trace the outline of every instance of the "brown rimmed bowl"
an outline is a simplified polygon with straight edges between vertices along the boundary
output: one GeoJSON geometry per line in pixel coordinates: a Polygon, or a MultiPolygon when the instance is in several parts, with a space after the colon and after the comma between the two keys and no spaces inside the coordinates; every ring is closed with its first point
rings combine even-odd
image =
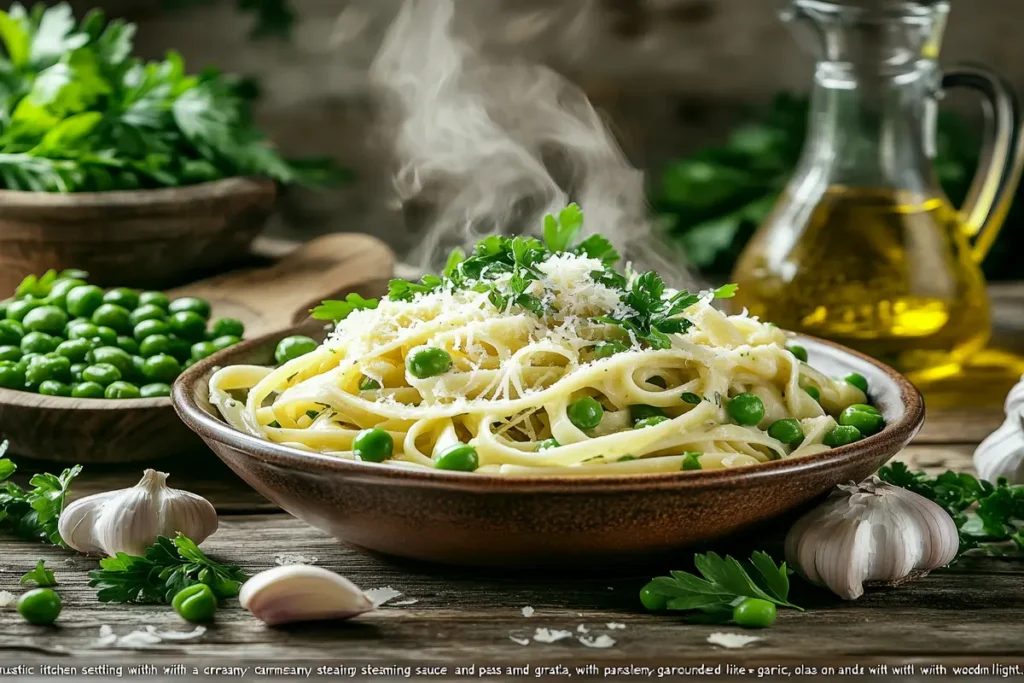
{"type": "Polygon", "coordinates": [[[0,190],[0,292],[12,291],[26,275],[73,268],[89,271],[91,283],[103,286],[127,286],[143,288],[162,288],[194,279],[194,274],[223,269],[247,254],[249,245],[263,228],[273,206],[277,188],[272,180],[260,178],[232,178],[178,188],[65,194],[0,190]]]}
{"type": "MultiPolygon", "coordinates": [[[[827,493],[837,484],[868,477],[909,442],[924,422],[924,403],[918,391],[897,372],[861,354],[812,337],[797,336],[815,366],[833,376],[859,372],[869,380],[871,399],[888,420],[884,431],[856,443],[816,455],[728,470],[587,477],[509,477],[399,468],[385,464],[355,462],[296,450],[239,432],[222,421],[209,401],[208,380],[216,368],[230,364],[270,364],[276,342],[294,330],[255,339],[225,350],[189,369],[175,382],[172,399],[178,414],[237,475],[266,497],[295,516],[345,542],[367,550],[412,559],[462,565],[525,566],[629,562],[654,558],[688,546],[736,533],[786,513],[827,493]]],[[[307,326],[297,331],[309,335],[315,328],[307,326]]]]}

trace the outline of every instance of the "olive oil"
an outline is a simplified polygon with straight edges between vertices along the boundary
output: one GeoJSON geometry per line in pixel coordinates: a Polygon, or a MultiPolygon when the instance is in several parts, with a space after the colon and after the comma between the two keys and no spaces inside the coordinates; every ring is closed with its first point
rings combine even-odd
{"type": "Polygon", "coordinates": [[[796,202],[785,196],[751,242],[738,262],[734,278],[740,286],[733,304],[783,327],[832,340],[872,355],[923,382],[955,374],[967,359],[984,347],[991,332],[989,305],[982,274],[972,256],[968,233],[957,212],[943,196],[917,197],[904,191],[841,188],[832,186],[815,202],[796,202]]]}

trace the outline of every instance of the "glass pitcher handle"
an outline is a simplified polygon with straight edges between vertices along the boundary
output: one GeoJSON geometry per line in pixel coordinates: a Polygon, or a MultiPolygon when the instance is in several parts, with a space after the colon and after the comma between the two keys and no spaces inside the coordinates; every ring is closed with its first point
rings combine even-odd
{"type": "Polygon", "coordinates": [[[975,238],[972,253],[976,261],[981,261],[990,249],[1011,205],[1024,164],[1024,137],[1021,133],[1021,105],[1012,87],[988,68],[977,65],[960,65],[947,71],[942,80],[942,88],[966,87],[978,91],[982,96],[985,124],[984,142],[977,170],[966,198],[960,210],[969,236],[975,238]]]}

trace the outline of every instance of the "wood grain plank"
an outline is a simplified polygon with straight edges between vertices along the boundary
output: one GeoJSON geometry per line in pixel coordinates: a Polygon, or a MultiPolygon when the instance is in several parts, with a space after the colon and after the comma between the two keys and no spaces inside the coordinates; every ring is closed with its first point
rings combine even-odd
{"type": "Polygon", "coordinates": [[[1004,414],[1001,407],[995,408],[966,407],[927,410],[925,424],[915,439],[914,444],[978,444],[1003,422],[1004,414]]]}
{"type": "MultiPolygon", "coordinates": [[[[211,553],[253,571],[273,566],[275,553],[298,553],[346,576],[365,589],[390,585],[418,603],[406,606],[387,606],[354,622],[267,629],[232,601],[218,613],[217,623],[199,642],[163,645],[157,654],[277,660],[336,658],[398,664],[539,660],[612,663],[762,659],[798,663],[835,658],[996,657],[1020,654],[1019,622],[1024,616],[1024,567],[1019,561],[979,558],[894,590],[873,591],[851,604],[797,582],[792,598],[808,612],[781,611],[776,627],[757,634],[764,639],[745,651],[721,651],[705,643],[709,633],[723,628],[686,624],[678,617],[643,613],[635,593],[647,578],[671,567],[654,567],[619,576],[519,572],[515,574],[393,563],[358,553],[284,514],[225,517],[220,531],[203,546],[211,553]],[[575,631],[582,623],[592,635],[607,634],[618,642],[608,650],[587,649],[574,638],[551,644],[532,642],[524,648],[509,637],[531,637],[538,626],[575,631]],[[525,605],[537,610],[531,619],[521,616],[525,605]],[[610,622],[625,624],[625,629],[609,630],[610,622]]],[[[0,618],[0,650],[12,656],[40,653],[110,659],[111,651],[92,649],[102,624],[112,625],[119,634],[148,625],[183,631],[189,629],[168,607],[97,604],[85,574],[96,562],[49,547],[7,542],[0,545],[0,588],[18,592],[17,578],[44,556],[56,570],[65,606],[57,629],[39,629],[12,618],[0,618]]]]}

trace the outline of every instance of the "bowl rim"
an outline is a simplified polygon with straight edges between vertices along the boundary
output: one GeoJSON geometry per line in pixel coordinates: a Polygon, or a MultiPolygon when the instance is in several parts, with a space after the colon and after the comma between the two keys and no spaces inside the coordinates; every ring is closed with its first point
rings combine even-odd
{"type": "MultiPolygon", "coordinates": [[[[276,339],[309,330],[309,323],[246,340],[223,350],[191,366],[177,378],[172,387],[171,402],[182,421],[207,442],[213,441],[268,464],[296,470],[334,472],[353,478],[378,481],[383,478],[394,484],[482,492],[497,490],[510,493],[547,492],[617,492],[633,490],[729,488],[754,480],[827,469],[876,457],[879,452],[890,450],[894,453],[904,447],[919,431],[924,421],[925,409],[923,397],[910,381],[890,367],[866,355],[833,342],[794,332],[791,338],[826,347],[873,366],[896,384],[904,410],[903,416],[880,432],[857,442],[800,458],[774,460],[754,466],[732,469],[582,476],[548,475],[513,476],[407,468],[387,464],[356,461],[304,451],[246,434],[207,414],[193,398],[193,389],[211,369],[222,366],[223,359],[276,339]]],[[[208,385],[200,388],[208,394],[208,385]]]]}
{"type": "Polygon", "coordinates": [[[66,193],[0,189],[0,203],[6,210],[41,208],[50,209],[92,207],[146,207],[154,205],[173,204],[198,200],[215,199],[250,194],[257,194],[276,191],[276,181],[262,176],[234,176],[226,178],[183,186],[130,190],[116,190],[97,192],[66,193]]]}

